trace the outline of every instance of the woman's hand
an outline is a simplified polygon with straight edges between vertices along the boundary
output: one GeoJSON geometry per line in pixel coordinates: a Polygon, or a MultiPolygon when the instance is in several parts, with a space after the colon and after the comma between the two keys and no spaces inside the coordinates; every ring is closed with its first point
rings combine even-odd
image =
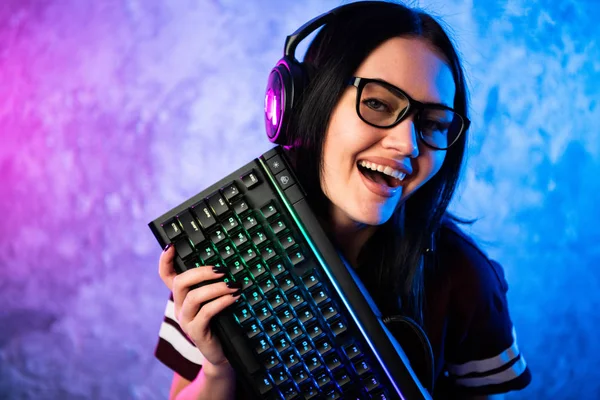
{"type": "Polygon", "coordinates": [[[205,282],[223,278],[226,271],[224,267],[220,270],[211,266],[205,266],[188,270],[181,274],[177,275],[174,268],[174,259],[175,253],[174,246],[168,246],[166,250],[162,253],[159,262],[159,275],[165,284],[173,294],[175,315],[180,326],[187,336],[192,340],[203,355],[206,361],[215,366],[227,364],[227,359],[224,354],[220,342],[210,329],[210,320],[217,314],[227,307],[235,302],[239,295],[241,285],[231,282],[227,284],[223,281],[212,283],[193,289],[192,286],[205,282]]]}

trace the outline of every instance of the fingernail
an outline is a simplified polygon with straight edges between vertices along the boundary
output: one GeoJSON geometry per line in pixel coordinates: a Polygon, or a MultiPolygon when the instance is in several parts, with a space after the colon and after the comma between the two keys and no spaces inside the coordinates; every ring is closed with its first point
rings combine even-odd
{"type": "Polygon", "coordinates": [[[163,251],[165,252],[174,244],[172,243],[168,243],[165,247],[163,251]]]}
{"type": "Polygon", "coordinates": [[[240,296],[240,295],[242,291],[243,290],[239,289],[237,290],[231,294],[233,296],[231,297],[236,297],[240,296]]]}
{"type": "Polygon", "coordinates": [[[232,288],[241,289],[243,285],[243,283],[242,282],[238,282],[228,281],[226,284],[228,288],[232,288]]]}
{"type": "Polygon", "coordinates": [[[227,272],[227,268],[224,266],[213,266],[212,270],[213,270],[214,273],[220,274],[225,273],[227,272]]]}

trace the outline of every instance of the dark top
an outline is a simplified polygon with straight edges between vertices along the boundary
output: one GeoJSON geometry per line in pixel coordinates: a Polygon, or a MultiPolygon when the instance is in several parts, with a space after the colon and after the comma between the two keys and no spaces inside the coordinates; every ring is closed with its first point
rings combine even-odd
{"type": "MultiPolygon", "coordinates": [[[[424,327],[432,347],[435,367],[435,399],[456,398],[460,394],[480,395],[502,393],[523,388],[531,382],[531,374],[517,345],[516,334],[510,318],[506,296],[508,286],[501,266],[488,258],[456,225],[448,223],[442,229],[437,246],[437,260],[435,272],[425,279],[424,327]]],[[[155,353],[158,359],[187,380],[194,380],[201,367],[203,356],[181,330],[175,320],[172,297],[168,302],[155,353]]]]}

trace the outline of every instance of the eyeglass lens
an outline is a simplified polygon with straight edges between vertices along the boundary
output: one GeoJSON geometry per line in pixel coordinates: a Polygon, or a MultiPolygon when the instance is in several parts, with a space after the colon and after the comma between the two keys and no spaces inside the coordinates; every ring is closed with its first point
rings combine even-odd
{"type": "MultiPolygon", "coordinates": [[[[392,125],[407,113],[409,106],[409,99],[400,92],[393,91],[385,86],[376,82],[369,82],[363,87],[358,109],[361,117],[368,122],[376,126],[384,128],[392,125]]],[[[463,121],[460,115],[449,110],[425,107],[416,115],[416,126],[425,142],[434,147],[443,149],[453,144],[463,129],[463,121]]]]}

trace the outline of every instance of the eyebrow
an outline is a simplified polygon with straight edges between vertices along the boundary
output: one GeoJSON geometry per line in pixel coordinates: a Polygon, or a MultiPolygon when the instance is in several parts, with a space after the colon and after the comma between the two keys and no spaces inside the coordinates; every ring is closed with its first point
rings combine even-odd
{"type": "MultiPolygon", "coordinates": [[[[422,101],[415,99],[411,96],[409,95],[412,99],[421,103],[424,105],[431,106],[439,106],[448,108],[452,109],[452,106],[449,105],[442,102],[422,101]]],[[[379,78],[371,78],[377,80],[391,86],[392,87],[400,90],[408,94],[406,90],[402,89],[395,85],[383,79],[379,78]]]]}

